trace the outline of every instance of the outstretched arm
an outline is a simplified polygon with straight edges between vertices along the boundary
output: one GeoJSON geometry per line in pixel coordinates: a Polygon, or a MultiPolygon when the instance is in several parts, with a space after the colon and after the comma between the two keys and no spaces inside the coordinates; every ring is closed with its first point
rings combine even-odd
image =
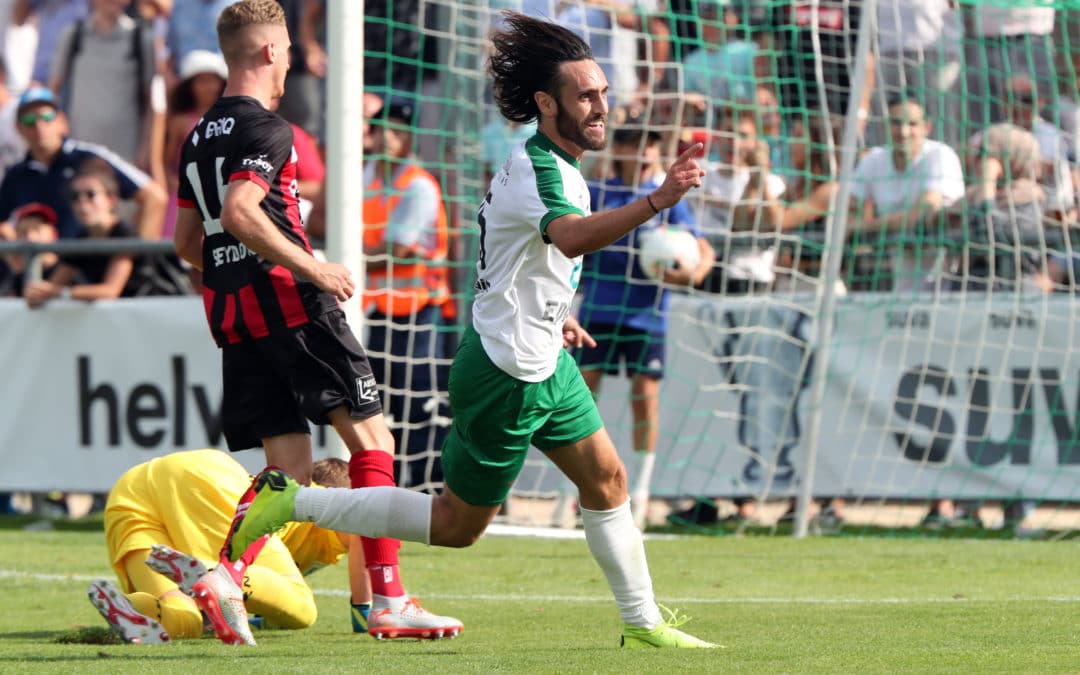
{"type": "Polygon", "coordinates": [[[703,148],[699,142],[687,149],[671,166],[662,185],[650,194],[616,209],[595,213],[589,216],[570,214],[557,218],[549,224],[546,232],[548,237],[566,256],[571,258],[596,251],[609,245],[650,219],[660,211],[678,203],[689,189],[700,186],[704,172],[693,158],[703,148]]]}

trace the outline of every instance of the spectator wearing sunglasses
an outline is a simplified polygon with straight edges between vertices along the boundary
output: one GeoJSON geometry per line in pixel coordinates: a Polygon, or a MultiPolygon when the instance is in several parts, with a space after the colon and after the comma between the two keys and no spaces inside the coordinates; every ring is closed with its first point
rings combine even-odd
{"type": "MultiPolygon", "coordinates": [[[[110,256],[86,256],[63,258],[45,280],[27,282],[23,293],[29,307],[37,307],[51,299],[60,297],[89,301],[121,297],[132,275],[134,267],[134,255],[121,253],[110,256]]],[[[138,237],[133,228],[119,219],[117,212],[119,185],[111,166],[102,160],[88,160],[70,180],[67,197],[77,220],[83,229],[83,237],[92,239],[129,238],[138,237]]]]}
{"type": "Polygon", "coordinates": [[[140,236],[147,239],[159,239],[166,201],[165,191],[146,174],[122,159],[105,147],[69,138],[67,121],[52,91],[42,87],[33,87],[24,92],[19,99],[15,117],[17,130],[29,148],[26,157],[8,170],[0,184],[0,238],[13,239],[15,234],[10,222],[13,211],[20,206],[32,202],[41,202],[55,209],[58,218],[57,227],[61,239],[84,235],[84,228],[78,222],[71,204],[67,198],[70,180],[84,162],[95,159],[105,162],[114,171],[119,199],[134,201],[138,208],[134,224],[140,236]]]}
{"type": "Polygon", "coordinates": [[[1038,90],[1036,81],[1026,75],[1016,75],[1007,80],[1006,120],[1033,134],[1038,142],[1041,164],[1041,182],[1045,195],[1045,214],[1054,219],[1071,223],[1077,220],[1077,177],[1072,166],[1071,156],[1072,140],[1054,124],[1043,118],[1040,113],[1045,103],[1045,92],[1038,90]]]}

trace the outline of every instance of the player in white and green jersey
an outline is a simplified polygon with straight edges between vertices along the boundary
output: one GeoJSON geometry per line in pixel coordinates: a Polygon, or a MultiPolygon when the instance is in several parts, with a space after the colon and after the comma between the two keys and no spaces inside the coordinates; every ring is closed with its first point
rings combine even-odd
{"type": "Polygon", "coordinates": [[[589,549],[605,574],[624,623],[621,643],[627,647],[711,648],[716,646],[678,630],[685,620],[655,603],[641,534],[631,516],[624,467],[598,413],[590,392],[566,348],[596,343],[569,314],[584,254],[606,247],[678,200],[705,175],[692,157],[702,146],[691,147],[672,164],[662,185],[645,197],[614,210],[590,214],[588,189],[577,164],[585,151],[605,148],[608,85],[588,46],[572,32],[552,23],[508,11],[505,29],[494,33],[491,66],[496,101],[507,120],[524,123],[538,120],[538,134],[515,149],[493,180],[477,215],[481,233],[472,325],[465,332],[451,368],[449,390],[454,419],[442,456],[446,489],[436,497],[395,488],[312,490],[298,486],[282,472],[268,470],[255,481],[256,496],[233,530],[231,550],[244,550],[246,542],[291,520],[309,520],[327,529],[459,547],[474,543],[493,519],[521,468],[531,443],[544,452],[578,486],[582,520],[589,549]]]}
{"type": "Polygon", "coordinates": [[[581,274],[582,256],[568,257],[553,246],[545,231],[553,221],[565,215],[588,216],[590,211],[590,194],[576,159],[539,130],[532,138],[516,147],[494,178],[478,213],[480,238],[472,322],[490,358],[503,371],[516,379],[538,383],[553,374],[558,353],[562,350],[562,327],[581,274]]]}

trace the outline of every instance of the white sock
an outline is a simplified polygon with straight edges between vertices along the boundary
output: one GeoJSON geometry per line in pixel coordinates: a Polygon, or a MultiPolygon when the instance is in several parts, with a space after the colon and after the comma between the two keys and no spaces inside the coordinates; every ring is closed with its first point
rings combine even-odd
{"type": "Polygon", "coordinates": [[[639,460],[638,465],[638,470],[635,479],[633,492],[637,495],[648,494],[655,463],[655,452],[639,452],[638,455],[639,460]]]}
{"type": "Polygon", "coordinates": [[[296,496],[293,513],[295,520],[312,522],[326,529],[351,533],[373,538],[386,537],[429,544],[432,501],[431,495],[396,487],[348,488],[319,488],[301,487],[296,496]]]}
{"type": "Polygon", "coordinates": [[[373,594],[370,611],[372,616],[377,612],[383,609],[389,609],[395,613],[399,613],[404,607],[408,596],[404,595],[395,597],[373,594]]]}
{"type": "Polygon", "coordinates": [[[649,629],[655,628],[661,621],[661,615],[655,601],[641,533],[634,525],[628,501],[615,509],[598,511],[580,508],[587,543],[591,553],[603,571],[613,593],[623,621],[628,624],[649,629]]]}

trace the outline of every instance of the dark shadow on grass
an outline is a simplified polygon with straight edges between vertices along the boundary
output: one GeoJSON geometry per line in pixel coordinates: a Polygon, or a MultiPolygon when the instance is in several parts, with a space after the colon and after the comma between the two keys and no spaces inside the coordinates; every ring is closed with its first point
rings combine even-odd
{"type": "Polygon", "coordinates": [[[60,518],[56,520],[33,515],[0,515],[0,530],[23,530],[32,525],[43,529],[57,531],[104,531],[103,520],[103,514],[98,513],[77,519],[60,518]]]}
{"type": "MultiPolygon", "coordinates": [[[[169,661],[178,660],[189,661],[195,656],[201,656],[192,652],[169,651],[173,648],[168,645],[143,646],[131,645],[129,646],[115,647],[108,651],[99,651],[94,654],[69,654],[53,656],[0,657],[0,663],[36,664],[57,663],[82,663],[112,660],[128,662],[139,661],[169,661]],[[126,650],[130,648],[130,652],[116,651],[117,649],[126,650]]],[[[270,657],[276,660],[292,658],[305,659],[310,657],[273,652],[261,652],[252,650],[244,652],[237,651],[229,656],[240,658],[263,658],[270,657]]],[[[206,654],[207,658],[214,655],[206,654]]]]}
{"type": "Polygon", "coordinates": [[[69,631],[33,631],[31,632],[0,633],[0,640],[28,640],[52,642],[69,631]]]}

